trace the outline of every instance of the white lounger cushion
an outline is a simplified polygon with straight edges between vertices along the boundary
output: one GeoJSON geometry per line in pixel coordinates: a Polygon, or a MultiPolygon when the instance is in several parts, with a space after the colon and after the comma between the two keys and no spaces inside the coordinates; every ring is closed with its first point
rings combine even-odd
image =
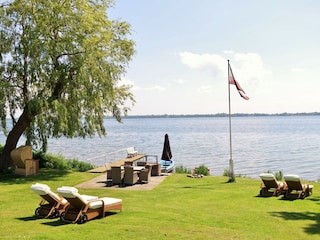
{"type": "Polygon", "coordinates": [[[45,184],[36,183],[31,186],[31,190],[33,190],[33,191],[41,196],[46,195],[50,195],[51,198],[58,202],[62,200],[62,204],[68,203],[66,202],[68,201],[62,198],[58,195],[55,193],[51,191],[49,186],[45,184]]]}
{"type": "MultiPolygon", "coordinates": [[[[285,181],[300,182],[301,182],[301,180],[299,176],[297,175],[289,174],[287,175],[286,175],[283,177],[285,181]]],[[[311,189],[315,186],[312,185],[308,185],[309,189],[311,189]]]]}
{"type": "Polygon", "coordinates": [[[102,207],[102,200],[104,203],[104,205],[111,205],[117,203],[121,203],[122,201],[121,199],[105,197],[103,198],[98,198],[97,196],[81,195],[78,193],[78,189],[77,189],[73,187],[64,187],[66,186],[57,189],[57,191],[63,196],[67,198],[77,198],[79,199],[85,204],[89,203],[89,208],[92,209],[96,209],[102,207]],[[100,200],[98,201],[89,202],[93,200],[100,200]]]}
{"type": "Polygon", "coordinates": [[[85,204],[89,203],[87,202],[94,199],[98,199],[98,197],[97,196],[81,195],[78,193],[78,189],[73,187],[64,186],[57,189],[58,194],[59,193],[63,196],[67,198],[78,198],[85,204]]]}
{"type": "Polygon", "coordinates": [[[40,195],[46,195],[50,193],[51,191],[49,186],[45,184],[35,183],[37,184],[33,184],[31,187],[32,190],[36,193],[40,195]]]}
{"type": "Polygon", "coordinates": [[[110,205],[118,203],[121,203],[122,201],[121,199],[113,198],[103,197],[105,198],[100,198],[99,197],[99,201],[94,201],[93,202],[89,204],[89,208],[92,209],[96,209],[102,207],[102,202],[103,200],[104,204],[105,205],[110,205]],[[101,202],[100,200],[102,200],[101,202]]]}
{"type": "Polygon", "coordinates": [[[260,178],[263,180],[267,180],[271,181],[272,180],[276,180],[273,174],[269,173],[262,173],[261,175],[260,173],[260,178]]]}
{"type": "Polygon", "coordinates": [[[78,189],[74,187],[64,186],[57,189],[58,194],[59,193],[63,196],[67,198],[78,198],[85,204],[86,204],[91,200],[99,198],[97,196],[81,195],[78,193],[78,189]]]}
{"type": "Polygon", "coordinates": [[[297,175],[290,174],[288,175],[284,175],[284,180],[289,181],[301,182],[301,180],[299,176],[297,175]]]}

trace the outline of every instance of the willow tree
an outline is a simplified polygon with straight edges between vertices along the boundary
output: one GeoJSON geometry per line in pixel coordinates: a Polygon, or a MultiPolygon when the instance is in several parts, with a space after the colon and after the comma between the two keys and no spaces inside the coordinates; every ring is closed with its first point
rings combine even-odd
{"type": "Polygon", "coordinates": [[[2,130],[7,136],[0,162],[0,172],[13,164],[9,153],[16,147],[21,136],[26,135],[27,143],[46,150],[48,138],[65,136],[69,138],[78,137],[86,137],[96,135],[102,136],[107,134],[103,124],[105,115],[112,115],[117,121],[121,121],[121,116],[126,115],[135,100],[128,85],[121,85],[121,79],[134,53],[134,43],[130,38],[130,25],[126,22],[119,20],[110,20],[106,12],[115,3],[110,0],[16,0],[3,3],[0,7],[0,112],[2,130]],[[8,127],[6,119],[9,115],[13,121],[8,127]]]}

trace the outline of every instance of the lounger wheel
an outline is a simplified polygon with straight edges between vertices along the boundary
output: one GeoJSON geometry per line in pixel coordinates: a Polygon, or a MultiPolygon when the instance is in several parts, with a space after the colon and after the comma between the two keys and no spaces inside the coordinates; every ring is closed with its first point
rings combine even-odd
{"type": "Polygon", "coordinates": [[[88,221],[88,219],[87,215],[82,215],[79,221],[80,224],[83,224],[88,221]]]}
{"type": "Polygon", "coordinates": [[[60,217],[60,214],[58,210],[55,210],[52,215],[51,218],[56,218],[60,217]]]}
{"type": "Polygon", "coordinates": [[[289,198],[289,193],[290,192],[286,191],[284,193],[284,198],[289,198]]]}
{"type": "Polygon", "coordinates": [[[65,217],[65,212],[63,212],[62,214],[61,212],[60,219],[61,221],[65,222],[64,215],[65,217]]]}
{"type": "Polygon", "coordinates": [[[35,211],[35,215],[38,216],[40,216],[40,207],[38,207],[35,211]]]}

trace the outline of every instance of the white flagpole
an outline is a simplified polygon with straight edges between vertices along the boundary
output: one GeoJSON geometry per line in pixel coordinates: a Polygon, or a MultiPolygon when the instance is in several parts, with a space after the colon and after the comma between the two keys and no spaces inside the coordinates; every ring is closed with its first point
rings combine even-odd
{"type": "Polygon", "coordinates": [[[232,139],[231,122],[231,109],[230,92],[230,68],[229,59],[228,62],[228,91],[229,109],[229,136],[230,152],[229,169],[229,182],[233,182],[235,181],[233,165],[232,152],[232,139]]]}

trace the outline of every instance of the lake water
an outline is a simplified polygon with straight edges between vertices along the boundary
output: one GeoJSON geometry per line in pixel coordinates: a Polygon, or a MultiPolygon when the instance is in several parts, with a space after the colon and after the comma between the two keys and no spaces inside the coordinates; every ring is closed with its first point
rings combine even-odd
{"type": "MultiPolygon", "coordinates": [[[[134,145],[138,151],[150,155],[156,155],[161,158],[164,136],[167,132],[169,136],[172,153],[177,165],[182,165],[188,168],[193,168],[203,164],[209,168],[212,175],[222,175],[225,169],[229,167],[230,152],[229,135],[229,122],[228,117],[196,117],[184,118],[179,117],[175,118],[123,118],[123,123],[119,123],[112,119],[105,119],[105,126],[109,134],[105,137],[97,137],[89,139],[50,139],[48,153],[59,153],[68,158],[74,158],[100,165],[122,157],[123,151],[117,151],[134,145]]],[[[302,178],[308,180],[320,180],[320,150],[319,146],[320,140],[320,116],[271,116],[251,117],[232,117],[232,154],[234,162],[234,172],[254,178],[258,178],[260,173],[267,171],[277,172],[281,171],[285,174],[298,174],[302,178]]],[[[5,137],[0,133],[0,143],[4,145],[5,137]]]]}

